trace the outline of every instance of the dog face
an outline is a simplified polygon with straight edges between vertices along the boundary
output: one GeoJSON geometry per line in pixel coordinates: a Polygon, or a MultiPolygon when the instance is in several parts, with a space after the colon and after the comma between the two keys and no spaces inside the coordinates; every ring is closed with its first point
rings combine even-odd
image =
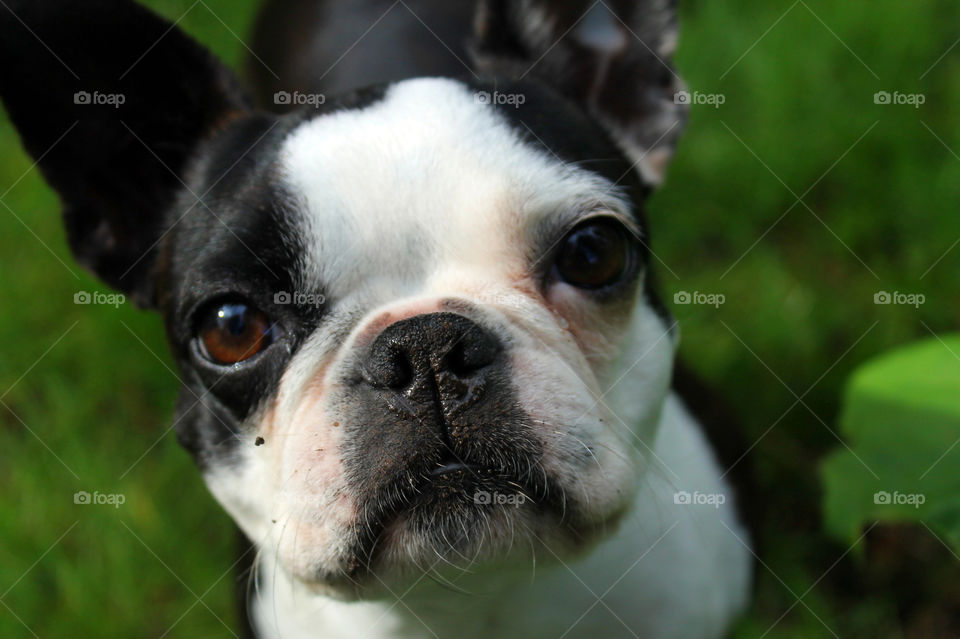
{"type": "MultiPolygon", "coordinates": [[[[221,67],[176,31],[123,80],[103,80],[127,98],[130,120],[98,109],[86,115],[77,136],[51,151],[43,147],[75,111],[52,108],[38,116],[18,94],[28,87],[58,105],[64,98],[17,69],[6,75],[0,90],[30,150],[64,198],[68,232],[77,255],[107,280],[160,310],[184,381],[175,424],[180,440],[197,460],[212,491],[248,534],[292,576],[320,592],[346,597],[373,596],[380,587],[436,567],[525,558],[546,545],[552,554],[576,553],[610,529],[630,505],[646,467],[641,444],[652,435],[669,382],[673,345],[669,321],[651,293],[643,198],[667,151],[651,142],[651,120],[673,122],[658,139],[669,137],[678,117],[663,97],[634,122],[604,105],[601,84],[579,102],[577,87],[548,87],[541,81],[489,83],[417,78],[331,101],[321,109],[279,116],[249,111],[221,67]],[[175,76],[185,64],[180,94],[149,88],[158,78],[175,76]],[[627,376],[631,394],[604,393],[627,376]],[[523,97],[503,104],[482,98],[497,93],[523,97]]],[[[143,43],[167,28],[162,21],[126,3],[95,1],[105,52],[72,51],[59,16],[16,5],[26,25],[76,55],[84,71],[111,78],[137,46],[116,40],[131,25],[141,25],[143,43]]],[[[496,14],[485,4],[477,38],[478,67],[503,64],[484,29],[496,23],[533,46],[565,20],[530,2],[530,14],[496,14]]],[[[592,16],[581,39],[593,42],[611,26],[592,16]]],[[[3,46],[37,49],[26,34],[3,46]]]]}
{"type": "MultiPolygon", "coordinates": [[[[665,323],[643,295],[647,262],[637,182],[627,161],[573,110],[560,125],[585,132],[583,149],[564,162],[533,141],[546,133],[525,133],[517,117],[476,101],[477,89],[453,80],[426,79],[398,83],[368,103],[290,123],[240,191],[229,183],[216,198],[226,210],[260,211],[246,237],[233,238],[240,219],[223,227],[209,214],[181,226],[172,242],[167,284],[173,342],[197,384],[184,403],[207,391],[210,400],[181,415],[189,442],[217,436],[197,447],[213,490],[252,537],[277,548],[283,563],[301,579],[329,584],[365,581],[364,571],[430,565],[439,553],[449,562],[501,554],[513,545],[528,553],[531,542],[572,549],[587,543],[629,505],[642,464],[624,427],[599,397],[618,372],[617,358],[630,334],[634,348],[647,349],[639,410],[618,417],[635,424],[651,421],[666,390],[672,348],[665,323]],[[223,424],[210,429],[210,402],[220,404],[223,424]],[[587,170],[578,160],[610,158],[587,170]],[[261,265],[255,256],[278,256],[261,265]]],[[[214,153],[193,190],[200,192],[222,171],[214,153]]],[[[558,97],[532,86],[522,88],[532,110],[558,97]]]]}

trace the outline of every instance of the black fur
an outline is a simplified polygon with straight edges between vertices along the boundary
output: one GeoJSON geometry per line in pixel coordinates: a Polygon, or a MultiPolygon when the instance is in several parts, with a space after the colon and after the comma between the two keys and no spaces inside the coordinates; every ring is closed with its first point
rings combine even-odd
{"type": "Polygon", "coordinates": [[[406,0],[403,4],[390,0],[368,0],[345,2],[325,0],[267,0],[261,11],[252,45],[258,59],[251,59],[248,64],[258,102],[265,108],[275,107],[272,96],[278,91],[320,92],[329,96],[338,95],[361,87],[392,83],[413,77],[434,76],[455,76],[466,72],[469,59],[467,43],[471,28],[473,3],[468,1],[430,0],[406,0]]]}
{"type": "Polygon", "coordinates": [[[227,463],[237,443],[240,424],[274,395],[285,366],[304,339],[315,330],[336,299],[327,299],[323,305],[277,303],[276,294],[297,292],[327,298],[322,283],[314,283],[314,290],[298,290],[300,259],[306,251],[299,232],[298,211],[278,176],[278,153],[283,139],[306,118],[346,108],[361,108],[382,98],[380,90],[361,91],[329,103],[320,110],[280,116],[256,114],[239,119],[205,145],[189,171],[190,191],[183,191],[164,219],[167,228],[158,275],[159,305],[165,317],[170,345],[183,373],[184,385],[178,405],[177,431],[179,440],[203,467],[210,463],[227,463]],[[217,303],[236,299],[252,302],[278,325],[280,339],[263,353],[232,367],[213,365],[199,354],[194,336],[200,314],[217,303]]]}
{"type": "Polygon", "coordinates": [[[0,95],[30,154],[41,160],[40,169],[62,198],[68,239],[79,261],[113,286],[133,295],[139,303],[152,307],[154,300],[151,277],[163,213],[172,203],[186,165],[195,155],[197,144],[236,113],[243,111],[247,103],[230,74],[202,47],[153,14],[132,2],[117,0],[9,0],[0,12],[0,95]],[[105,95],[122,95],[124,102],[120,107],[74,103],[78,92],[105,95]]]}

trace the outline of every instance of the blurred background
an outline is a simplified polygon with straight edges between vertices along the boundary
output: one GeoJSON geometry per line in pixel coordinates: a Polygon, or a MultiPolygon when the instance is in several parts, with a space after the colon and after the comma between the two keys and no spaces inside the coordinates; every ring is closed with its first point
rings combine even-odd
{"type": "MultiPolygon", "coordinates": [[[[755,605],[736,631],[736,637],[955,637],[960,635],[960,559],[949,521],[960,522],[960,508],[940,510],[936,521],[914,516],[885,516],[879,525],[856,520],[827,527],[824,515],[830,481],[884,491],[886,463],[860,450],[852,431],[841,426],[847,380],[858,367],[892,349],[923,340],[941,353],[934,371],[920,367],[914,375],[960,379],[960,349],[949,335],[960,326],[960,3],[950,0],[852,2],[741,0],[680,0],[682,36],[677,61],[695,103],[667,183],[651,202],[652,240],[662,289],[682,325],[682,357],[725,397],[741,422],[757,471],[757,497],[765,507],[755,605]],[[864,468],[840,468],[848,455],[863,459],[864,468]],[[722,304],[697,303],[697,292],[722,304]]],[[[198,473],[169,430],[177,383],[158,319],[129,306],[74,304],[77,292],[108,292],[75,264],[66,247],[56,198],[22,150],[8,120],[0,113],[0,344],[0,637],[228,637],[235,622],[236,541],[232,522],[206,492],[198,473]],[[77,491],[123,496],[123,504],[95,506],[74,503],[77,491]]],[[[257,0],[143,0],[212,49],[242,71],[257,0]]],[[[960,448],[944,447],[936,472],[959,476],[960,448]]],[[[923,425],[908,424],[889,440],[896,460],[900,437],[923,425]]],[[[837,496],[833,519],[850,511],[837,496]]]]}

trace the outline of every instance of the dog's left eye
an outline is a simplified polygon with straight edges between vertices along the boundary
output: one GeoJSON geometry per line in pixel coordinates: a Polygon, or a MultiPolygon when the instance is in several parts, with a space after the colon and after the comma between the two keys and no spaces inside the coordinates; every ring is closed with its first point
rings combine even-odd
{"type": "Polygon", "coordinates": [[[556,273],[560,279],[571,285],[585,289],[600,289],[614,284],[626,275],[631,261],[631,243],[626,228],[616,220],[603,218],[595,221],[588,221],[573,229],[564,240],[555,263],[556,273]]]}
{"type": "Polygon", "coordinates": [[[242,302],[233,302],[214,305],[201,316],[198,333],[200,350],[204,357],[217,364],[224,365],[236,364],[249,359],[266,349],[275,339],[276,328],[261,310],[242,302]]]}

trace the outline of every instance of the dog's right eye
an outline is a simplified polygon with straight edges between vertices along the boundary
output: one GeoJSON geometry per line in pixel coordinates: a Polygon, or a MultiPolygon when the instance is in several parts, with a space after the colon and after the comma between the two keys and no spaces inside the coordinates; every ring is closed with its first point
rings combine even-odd
{"type": "Polygon", "coordinates": [[[198,344],[200,352],[205,358],[219,365],[228,365],[237,364],[255,356],[267,348],[276,338],[277,328],[261,310],[243,302],[218,303],[210,307],[201,315],[198,328],[198,344]]]}

